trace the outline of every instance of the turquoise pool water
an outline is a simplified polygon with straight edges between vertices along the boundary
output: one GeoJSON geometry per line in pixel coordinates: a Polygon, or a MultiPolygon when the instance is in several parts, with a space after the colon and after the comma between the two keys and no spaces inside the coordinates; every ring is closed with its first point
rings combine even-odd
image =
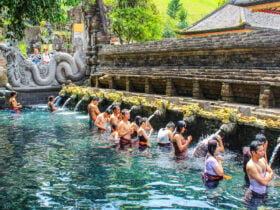
{"type": "MultiPolygon", "coordinates": [[[[240,154],[228,152],[224,157],[224,165],[226,173],[232,176],[232,180],[223,180],[217,189],[210,191],[206,190],[202,183],[200,174],[203,170],[203,160],[191,159],[179,162],[174,161],[172,153],[162,153],[155,145],[155,135],[152,141],[152,147],[149,152],[141,153],[137,150],[118,152],[114,149],[107,146],[113,143],[89,130],[86,115],[69,111],[53,113],[49,113],[41,110],[24,112],[18,116],[10,116],[6,110],[1,110],[0,116],[0,209],[39,209],[43,208],[74,209],[170,209],[202,208],[207,209],[236,209],[245,208],[242,200],[246,190],[244,185],[240,154]]],[[[278,176],[270,183],[268,202],[261,206],[267,209],[280,208],[280,180],[278,176]]],[[[279,169],[274,172],[279,175],[279,169]]]]}

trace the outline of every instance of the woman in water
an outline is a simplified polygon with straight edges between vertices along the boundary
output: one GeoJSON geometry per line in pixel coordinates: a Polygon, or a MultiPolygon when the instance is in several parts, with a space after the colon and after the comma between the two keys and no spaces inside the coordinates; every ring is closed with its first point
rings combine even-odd
{"type": "Polygon", "coordinates": [[[177,160],[185,159],[187,154],[187,149],[189,145],[192,140],[192,136],[188,136],[187,141],[183,135],[186,130],[186,125],[185,121],[181,120],[182,121],[178,121],[176,129],[176,132],[173,138],[173,143],[175,155],[177,160]]]}
{"type": "Polygon", "coordinates": [[[149,146],[150,147],[149,141],[151,136],[153,132],[153,130],[152,128],[147,136],[147,134],[145,130],[146,126],[146,121],[142,119],[139,124],[140,125],[138,131],[139,146],[139,150],[142,151],[146,150],[149,146]]]}
{"type": "Polygon", "coordinates": [[[215,155],[219,152],[218,149],[218,145],[217,141],[213,140],[210,140],[208,143],[208,152],[205,159],[205,170],[203,176],[203,181],[206,187],[210,189],[216,188],[218,186],[219,182],[219,181],[223,179],[224,173],[222,163],[222,158],[221,156],[217,156],[215,155]]]}
{"type": "Polygon", "coordinates": [[[59,109],[55,107],[54,102],[54,97],[53,96],[49,96],[48,99],[48,111],[52,112],[57,110],[59,109]]]}

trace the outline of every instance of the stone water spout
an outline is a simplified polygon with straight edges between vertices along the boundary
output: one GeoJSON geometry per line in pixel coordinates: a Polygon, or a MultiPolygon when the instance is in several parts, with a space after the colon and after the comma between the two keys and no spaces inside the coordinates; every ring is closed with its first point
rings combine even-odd
{"type": "Polygon", "coordinates": [[[273,163],[276,157],[276,155],[277,155],[280,148],[280,137],[278,137],[277,144],[273,151],[272,155],[269,161],[269,162],[270,167],[273,163]]]}
{"type": "Polygon", "coordinates": [[[209,140],[216,140],[216,139],[218,135],[222,137],[223,138],[224,136],[229,134],[233,132],[235,128],[236,124],[234,123],[228,123],[226,124],[222,124],[218,130],[218,131],[213,134],[212,134],[208,137],[199,142],[196,147],[194,151],[193,156],[197,158],[201,157],[205,157],[205,156],[207,153],[207,145],[209,140]]]}
{"type": "Polygon", "coordinates": [[[68,105],[71,100],[76,98],[77,96],[76,95],[72,95],[71,97],[66,100],[62,107],[63,110],[67,105],[68,105]]]}
{"type": "Polygon", "coordinates": [[[140,105],[134,105],[129,109],[129,113],[130,112],[137,110],[141,110],[142,108],[142,106],[140,105]]]}
{"type": "Polygon", "coordinates": [[[163,117],[163,119],[165,115],[165,111],[163,110],[156,110],[152,115],[148,117],[147,121],[150,121],[153,117],[158,116],[159,117],[163,117]]]}

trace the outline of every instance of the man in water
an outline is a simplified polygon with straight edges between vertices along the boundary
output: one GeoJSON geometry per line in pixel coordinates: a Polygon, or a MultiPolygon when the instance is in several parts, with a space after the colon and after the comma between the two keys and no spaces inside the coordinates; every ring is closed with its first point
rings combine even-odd
{"type": "Polygon", "coordinates": [[[121,113],[122,115],[122,121],[119,123],[118,128],[119,135],[120,139],[120,148],[123,149],[130,147],[131,147],[131,134],[132,130],[131,129],[131,125],[129,121],[130,117],[130,113],[129,110],[125,109],[123,109],[121,113]]]}
{"type": "Polygon", "coordinates": [[[89,118],[89,123],[90,127],[93,127],[94,124],[98,115],[100,114],[99,107],[98,109],[99,98],[97,97],[93,97],[92,101],[91,102],[88,106],[89,118]]]}
{"type": "Polygon", "coordinates": [[[109,120],[110,116],[112,113],[112,111],[110,110],[106,110],[106,111],[98,115],[95,122],[95,126],[99,128],[97,129],[101,132],[105,132],[107,129],[107,123],[109,120]]]}
{"type": "Polygon", "coordinates": [[[175,129],[175,124],[172,122],[168,122],[165,128],[162,128],[158,131],[157,144],[163,152],[170,152],[171,150],[171,144],[173,135],[174,127],[175,129]]]}
{"type": "Polygon", "coordinates": [[[218,143],[218,149],[217,147],[218,152],[216,153],[224,153],[224,147],[222,139],[220,135],[215,135],[205,139],[201,142],[199,144],[195,149],[193,156],[197,158],[204,157],[205,157],[207,153],[208,143],[211,140],[216,140],[218,143]]]}
{"type": "Polygon", "coordinates": [[[259,141],[254,141],[250,144],[250,148],[251,158],[247,164],[246,166],[246,170],[249,178],[250,185],[245,198],[247,205],[249,205],[249,208],[256,208],[264,202],[267,195],[267,186],[269,182],[273,179],[274,175],[274,173],[270,167],[265,159],[265,150],[263,144],[259,141]]]}
{"type": "Polygon", "coordinates": [[[11,95],[10,99],[9,100],[10,112],[14,114],[18,114],[21,112],[17,109],[22,108],[22,105],[16,101],[17,92],[16,94],[16,92],[12,92],[11,95]]]}
{"type": "Polygon", "coordinates": [[[30,57],[31,61],[36,64],[39,64],[42,58],[43,57],[39,54],[39,50],[36,48],[34,48],[34,52],[30,57]]]}
{"type": "MultiPolygon", "coordinates": [[[[249,185],[249,179],[246,170],[246,166],[248,162],[251,158],[250,148],[251,147],[247,146],[243,148],[243,170],[245,174],[244,177],[246,184],[249,185]]],[[[267,153],[268,142],[265,136],[261,133],[260,133],[255,136],[255,140],[261,142],[264,148],[264,159],[268,164],[267,153]]]]}
{"type": "Polygon", "coordinates": [[[120,115],[120,107],[116,105],[113,105],[112,108],[113,113],[110,118],[110,124],[111,128],[114,123],[118,124],[119,123],[120,115]]]}

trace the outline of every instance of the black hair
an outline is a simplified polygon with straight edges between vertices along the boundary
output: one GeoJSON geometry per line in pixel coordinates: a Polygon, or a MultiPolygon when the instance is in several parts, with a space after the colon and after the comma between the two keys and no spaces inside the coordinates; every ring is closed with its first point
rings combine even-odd
{"type": "Polygon", "coordinates": [[[96,96],[92,98],[92,101],[99,101],[99,97],[96,96]]]}
{"type": "Polygon", "coordinates": [[[48,101],[52,101],[54,98],[54,96],[49,96],[48,99],[48,101]]]}
{"type": "Polygon", "coordinates": [[[135,123],[139,128],[140,125],[141,120],[142,122],[142,117],[139,115],[138,114],[135,118],[135,123]]]}
{"type": "Polygon", "coordinates": [[[126,112],[130,111],[127,109],[123,109],[121,112],[122,115],[124,116],[126,112]]]}
{"type": "Polygon", "coordinates": [[[121,108],[117,105],[113,105],[111,109],[112,109],[112,111],[116,110],[117,108],[121,108]]]}
{"type": "Polygon", "coordinates": [[[266,142],[267,140],[264,134],[260,133],[259,133],[255,136],[255,140],[258,141],[260,141],[262,143],[266,142]]]}
{"type": "Polygon", "coordinates": [[[178,121],[177,124],[176,131],[179,133],[181,133],[182,129],[187,127],[186,126],[186,125],[185,121],[181,120],[182,121],[178,121]]]}
{"type": "Polygon", "coordinates": [[[106,113],[111,115],[112,114],[112,110],[110,109],[106,109],[105,111],[106,113]]]}
{"type": "Polygon", "coordinates": [[[171,121],[167,123],[166,126],[168,128],[175,128],[175,124],[171,121]]]}
{"type": "Polygon", "coordinates": [[[116,129],[118,125],[117,123],[114,123],[111,125],[112,129],[112,130],[116,130],[116,129]]]}
{"type": "Polygon", "coordinates": [[[208,147],[208,153],[213,156],[214,156],[214,154],[218,145],[217,141],[215,140],[210,140],[208,143],[207,149],[208,147]]]}
{"type": "Polygon", "coordinates": [[[12,97],[16,95],[18,93],[14,92],[11,92],[10,96],[12,97]]]}
{"type": "Polygon", "coordinates": [[[253,151],[256,152],[257,152],[259,146],[262,146],[262,143],[259,141],[255,141],[257,140],[253,141],[252,141],[250,145],[250,150],[251,154],[253,151]]]}

